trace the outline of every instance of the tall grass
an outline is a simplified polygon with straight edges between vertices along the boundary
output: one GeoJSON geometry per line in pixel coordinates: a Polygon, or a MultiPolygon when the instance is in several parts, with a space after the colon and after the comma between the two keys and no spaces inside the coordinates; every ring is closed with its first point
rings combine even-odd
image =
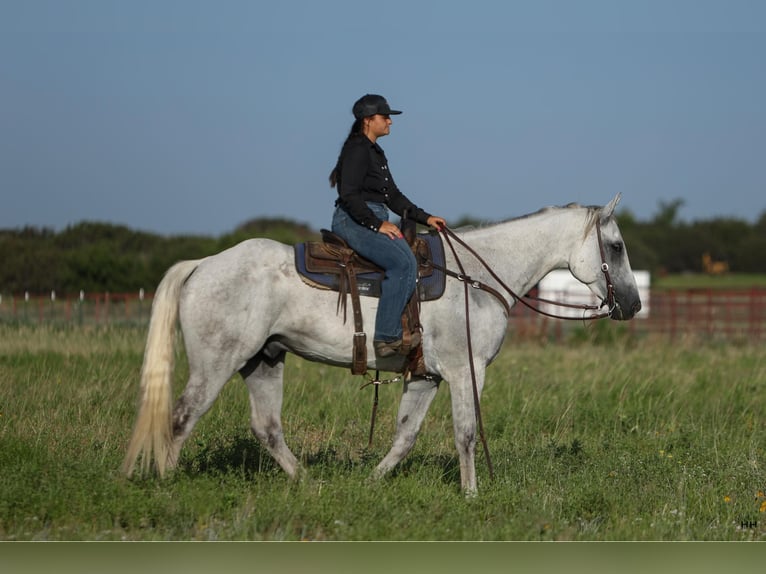
{"type": "MultiPolygon", "coordinates": [[[[758,347],[732,345],[721,347],[613,337],[573,337],[569,345],[512,341],[490,369],[482,401],[483,415],[496,475],[491,482],[481,449],[477,449],[479,497],[467,500],[460,493],[459,469],[452,434],[448,383],[439,390],[414,450],[388,479],[372,484],[367,477],[390,446],[400,387],[382,386],[373,446],[366,448],[373,391],[358,389],[363,380],[342,370],[291,358],[287,363],[284,420],[288,444],[308,468],[305,481],[291,482],[249,432],[247,389],[233,378],[184,446],[179,469],[167,479],[126,480],[118,472],[135,415],[144,333],[139,329],[57,329],[0,327],[0,540],[749,540],[766,538],[766,476],[764,454],[766,443],[766,363],[758,347]]],[[[188,372],[182,359],[175,372],[176,393],[181,392],[188,372]]]]}

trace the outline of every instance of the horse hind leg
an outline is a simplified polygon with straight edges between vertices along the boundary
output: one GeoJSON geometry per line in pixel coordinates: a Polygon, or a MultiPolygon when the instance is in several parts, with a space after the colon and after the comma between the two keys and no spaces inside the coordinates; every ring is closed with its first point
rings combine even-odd
{"type": "Polygon", "coordinates": [[[261,353],[249,361],[240,372],[249,390],[251,410],[251,428],[253,433],[286,473],[293,479],[298,477],[302,467],[285,442],[281,419],[281,413],[283,397],[283,380],[285,353],[280,352],[271,358],[261,353]]]}
{"type": "Polygon", "coordinates": [[[172,433],[173,439],[168,463],[172,467],[176,466],[182,446],[199,420],[210,408],[219,394],[229,377],[215,376],[208,376],[202,373],[193,371],[185,388],[174,407],[172,421],[172,433]]]}
{"type": "Polygon", "coordinates": [[[381,478],[396,466],[410,451],[414,445],[429,407],[438,389],[439,381],[432,379],[413,379],[405,384],[397,416],[397,425],[393,444],[390,450],[373,472],[373,478],[381,478]]]}

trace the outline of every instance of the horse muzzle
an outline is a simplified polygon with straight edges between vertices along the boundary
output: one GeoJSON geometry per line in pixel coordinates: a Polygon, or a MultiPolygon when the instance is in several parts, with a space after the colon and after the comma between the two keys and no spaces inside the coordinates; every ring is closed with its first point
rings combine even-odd
{"type": "Polygon", "coordinates": [[[636,298],[632,302],[623,306],[619,300],[615,302],[614,306],[609,313],[609,317],[614,320],[618,320],[622,321],[631,319],[640,311],[642,307],[640,299],[636,298]]]}

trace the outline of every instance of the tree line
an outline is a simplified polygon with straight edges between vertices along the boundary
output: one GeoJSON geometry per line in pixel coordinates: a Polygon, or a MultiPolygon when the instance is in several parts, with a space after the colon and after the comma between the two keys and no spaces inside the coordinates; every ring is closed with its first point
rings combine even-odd
{"type": "Polygon", "coordinates": [[[764,211],[753,225],[740,218],[724,217],[686,223],[678,220],[678,212],[684,201],[679,199],[668,202],[660,202],[657,214],[648,222],[640,222],[628,211],[618,212],[618,220],[628,251],[633,269],[649,269],[653,275],[667,273],[705,272],[702,258],[706,255],[714,261],[720,262],[733,273],[766,273],[766,211],[764,211]]]}
{"type": "MultiPolygon", "coordinates": [[[[188,235],[168,236],[132,230],[124,226],[105,223],[83,222],[57,232],[47,228],[28,227],[0,231],[0,295],[53,292],[64,294],[103,292],[122,293],[140,290],[153,291],[166,270],[178,260],[199,258],[214,254],[251,237],[266,237],[288,244],[318,238],[319,233],[306,225],[284,219],[261,218],[248,221],[231,232],[218,237],[188,235]]],[[[639,221],[626,209],[617,214],[633,269],[648,269],[653,275],[667,273],[704,272],[702,257],[707,253],[713,261],[723,262],[729,271],[739,273],[766,273],[766,210],[754,224],[738,218],[717,218],[688,223],[678,220],[678,212],[684,201],[660,202],[657,213],[648,221],[639,221]]],[[[465,216],[453,226],[480,223],[465,216]]]]}
{"type": "Polygon", "coordinates": [[[219,252],[251,237],[267,237],[288,244],[318,238],[319,234],[305,225],[282,219],[254,219],[219,237],[190,235],[168,236],[132,230],[126,226],[94,222],[84,222],[70,226],[58,233],[48,228],[26,227],[16,230],[0,230],[0,295],[56,292],[62,294],[105,292],[117,293],[136,292],[142,288],[148,292],[153,291],[168,268],[177,261],[202,258],[219,252]]]}

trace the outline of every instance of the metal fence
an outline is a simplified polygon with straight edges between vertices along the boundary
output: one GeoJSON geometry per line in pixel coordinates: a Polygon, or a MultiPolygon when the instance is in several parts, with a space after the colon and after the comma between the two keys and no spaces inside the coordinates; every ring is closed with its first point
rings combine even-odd
{"type": "MultiPolygon", "coordinates": [[[[766,339],[766,288],[748,288],[744,289],[705,289],[651,290],[645,309],[634,320],[618,324],[630,333],[662,335],[671,338],[694,336],[704,338],[762,340],[766,339]]],[[[43,295],[0,295],[0,324],[75,325],[146,325],[149,319],[153,294],[137,293],[101,293],[58,296],[54,293],[43,295]]],[[[542,338],[562,340],[574,329],[584,326],[581,321],[567,321],[545,317],[517,303],[513,308],[510,329],[512,336],[520,338],[542,338]]],[[[569,297],[566,292],[556,293],[556,300],[566,301],[569,297]]]]}

